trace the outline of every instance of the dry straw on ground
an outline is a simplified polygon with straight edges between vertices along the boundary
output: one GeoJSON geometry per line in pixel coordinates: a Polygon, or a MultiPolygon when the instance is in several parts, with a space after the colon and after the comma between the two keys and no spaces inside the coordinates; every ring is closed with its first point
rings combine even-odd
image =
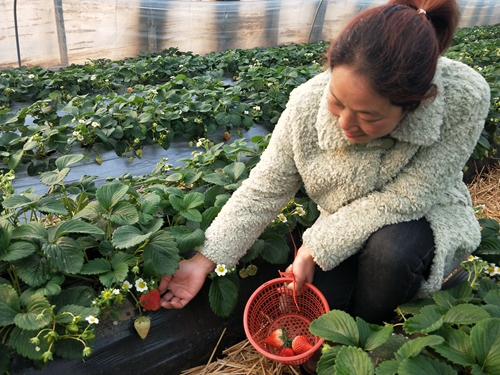
{"type": "Polygon", "coordinates": [[[483,167],[483,169],[468,186],[474,206],[482,206],[482,215],[487,218],[491,218],[500,221],[500,162],[483,167]]]}
{"type": "Polygon", "coordinates": [[[224,358],[213,361],[211,357],[208,364],[200,366],[185,371],[180,375],[260,375],[300,375],[299,367],[286,366],[265,357],[258,353],[247,340],[241,342],[223,351],[224,358]]]}
{"type": "MultiPolygon", "coordinates": [[[[300,375],[299,367],[294,367],[286,366],[266,358],[257,352],[247,340],[245,340],[223,351],[223,358],[212,361],[214,353],[207,364],[182,372],[182,375],[300,375]]],[[[485,167],[468,186],[474,206],[482,206],[482,213],[484,217],[493,218],[500,221],[500,163],[496,163],[485,167]]]]}

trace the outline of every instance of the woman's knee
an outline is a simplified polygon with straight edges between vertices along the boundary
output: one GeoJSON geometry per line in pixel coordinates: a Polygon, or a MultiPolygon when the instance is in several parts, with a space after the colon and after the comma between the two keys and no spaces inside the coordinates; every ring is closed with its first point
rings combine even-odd
{"type": "Polygon", "coordinates": [[[361,251],[360,250],[359,264],[362,269],[371,268],[375,268],[379,271],[384,270],[393,271],[402,268],[407,268],[415,272],[420,272],[424,273],[430,267],[434,254],[434,244],[433,233],[428,222],[424,219],[402,223],[387,226],[382,228],[370,237],[361,251]]]}

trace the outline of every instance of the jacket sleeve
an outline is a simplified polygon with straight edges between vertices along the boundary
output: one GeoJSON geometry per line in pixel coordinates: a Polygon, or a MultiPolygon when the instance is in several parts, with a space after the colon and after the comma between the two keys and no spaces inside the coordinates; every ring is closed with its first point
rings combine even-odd
{"type": "Polygon", "coordinates": [[[234,267],[238,261],[246,252],[270,223],[274,220],[281,210],[297,192],[301,183],[301,178],[294,163],[289,130],[292,111],[289,104],[283,112],[274,130],[268,146],[261,156],[261,160],[252,170],[249,176],[232,195],[205,233],[206,239],[203,245],[198,250],[207,257],[218,264],[224,264],[228,267],[234,267]]]}
{"type": "Polygon", "coordinates": [[[329,270],[358,251],[372,234],[383,226],[405,221],[418,219],[424,216],[461,177],[457,176],[465,165],[473,150],[484,126],[484,120],[489,110],[489,86],[479,74],[475,73],[459,87],[454,88],[445,101],[446,113],[442,126],[440,139],[429,146],[421,147],[410,161],[392,181],[380,189],[353,201],[331,214],[322,214],[315,224],[306,231],[303,237],[304,243],[309,249],[317,264],[324,270],[329,270]]]}

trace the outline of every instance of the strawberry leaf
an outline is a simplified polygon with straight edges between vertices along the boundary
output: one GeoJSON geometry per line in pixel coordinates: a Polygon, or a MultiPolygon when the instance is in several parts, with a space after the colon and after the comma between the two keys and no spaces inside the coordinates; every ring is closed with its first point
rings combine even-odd
{"type": "Polygon", "coordinates": [[[30,340],[38,335],[39,331],[35,330],[32,331],[20,329],[19,327],[15,327],[10,335],[10,343],[13,349],[17,351],[19,354],[32,360],[40,360],[43,353],[47,351],[50,345],[45,338],[45,335],[40,335],[38,345],[35,345],[30,342],[30,340]]]}
{"type": "Polygon", "coordinates": [[[223,317],[228,317],[235,307],[238,299],[239,281],[237,274],[230,274],[223,277],[215,277],[212,281],[209,292],[209,300],[211,308],[216,315],[223,317]]]}
{"type": "Polygon", "coordinates": [[[14,288],[9,285],[0,285],[0,326],[6,326],[12,324],[16,315],[20,312],[20,304],[18,296],[14,288]]]}
{"type": "Polygon", "coordinates": [[[179,251],[172,236],[165,231],[159,231],[151,236],[150,240],[144,248],[143,258],[144,260],[144,270],[147,275],[156,275],[161,276],[165,274],[173,274],[178,268],[178,264],[180,260],[179,251]]]}
{"type": "Polygon", "coordinates": [[[336,363],[334,367],[336,375],[342,375],[359,374],[368,375],[372,375],[376,372],[373,364],[368,354],[362,350],[362,349],[350,346],[346,346],[339,351],[336,359],[336,363]]]}

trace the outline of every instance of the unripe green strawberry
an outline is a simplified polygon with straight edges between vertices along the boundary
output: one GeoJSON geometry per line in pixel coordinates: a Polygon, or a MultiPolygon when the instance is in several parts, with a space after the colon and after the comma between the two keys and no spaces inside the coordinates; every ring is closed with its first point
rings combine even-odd
{"type": "Polygon", "coordinates": [[[249,276],[255,276],[258,270],[258,267],[255,265],[251,264],[246,268],[249,276]]]}
{"type": "Polygon", "coordinates": [[[137,332],[142,339],[144,339],[147,337],[150,327],[151,323],[149,317],[144,316],[140,315],[134,322],[134,326],[137,332]]]}
{"type": "Polygon", "coordinates": [[[248,273],[246,268],[243,268],[239,270],[239,274],[240,278],[244,278],[243,279],[248,277],[248,273]]]}

